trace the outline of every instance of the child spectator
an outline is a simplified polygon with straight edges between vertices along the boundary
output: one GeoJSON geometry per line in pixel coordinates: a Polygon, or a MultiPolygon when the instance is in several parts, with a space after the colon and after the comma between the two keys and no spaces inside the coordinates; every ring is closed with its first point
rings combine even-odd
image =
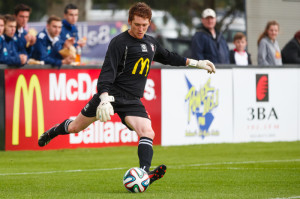
{"type": "Polygon", "coordinates": [[[246,36],[241,32],[237,32],[234,37],[234,41],[235,49],[230,51],[230,63],[233,64],[244,66],[247,65],[251,65],[252,63],[251,59],[251,55],[245,50],[247,45],[246,36]]]}
{"type": "Polygon", "coordinates": [[[258,40],[258,64],[261,65],[282,65],[282,62],[280,48],[278,43],[276,39],[277,39],[278,34],[279,30],[279,24],[275,21],[269,21],[266,26],[264,31],[260,36],[258,40]]]}

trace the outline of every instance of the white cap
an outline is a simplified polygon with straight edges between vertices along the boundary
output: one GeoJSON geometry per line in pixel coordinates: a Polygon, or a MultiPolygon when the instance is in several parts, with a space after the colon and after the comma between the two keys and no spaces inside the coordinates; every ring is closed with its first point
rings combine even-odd
{"type": "Polygon", "coordinates": [[[202,18],[212,17],[215,18],[216,16],[216,15],[215,11],[209,8],[205,9],[202,13],[202,18]]]}

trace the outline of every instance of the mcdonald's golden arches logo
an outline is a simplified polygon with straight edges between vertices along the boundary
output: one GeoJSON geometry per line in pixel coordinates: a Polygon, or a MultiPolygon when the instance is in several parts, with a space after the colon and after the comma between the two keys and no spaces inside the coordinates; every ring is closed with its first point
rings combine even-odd
{"type": "Polygon", "coordinates": [[[41,89],[39,81],[36,75],[32,75],[29,82],[29,86],[27,88],[27,83],[25,77],[21,74],[18,78],[16,84],[14,100],[13,114],[12,137],[12,145],[19,145],[19,126],[20,112],[21,92],[22,90],[23,96],[24,105],[25,121],[25,137],[32,137],[32,112],[33,102],[34,90],[35,90],[37,106],[38,137],[44,132],[44,120],[43,103],[41,89]]]}
{"type": "Polygon", "coordinates": [[[147,70],[146,71],[145,76],[147,76],[149,69],[149,64],[150,62],[148,58],[144,60],[142,57],[136,62],[136,63],[133,69],[132,74],[136,74],[137,66],[138,68],[140,61],[141,63],[141,69],[139,73],[139,74],[143,74],[143,72],[146,66],[147,66],[147,70]]]}

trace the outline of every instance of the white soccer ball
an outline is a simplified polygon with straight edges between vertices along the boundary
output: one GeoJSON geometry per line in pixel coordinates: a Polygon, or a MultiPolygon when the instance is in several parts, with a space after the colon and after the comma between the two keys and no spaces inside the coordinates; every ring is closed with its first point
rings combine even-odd
{"type": "Polygon", "coordinates": [[[144,192],[148,187],[150,183],[150,180],[148,175],[146,171],[140,168],[134,167],[136,168],[130,168],[125,174],[123,178],[123,183],[126,189],[131,192],[135,193],[144,192]]]}

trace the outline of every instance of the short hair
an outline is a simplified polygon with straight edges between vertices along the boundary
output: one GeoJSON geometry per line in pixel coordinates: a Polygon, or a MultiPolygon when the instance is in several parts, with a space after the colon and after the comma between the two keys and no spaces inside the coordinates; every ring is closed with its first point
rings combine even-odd
{"type": "Polygon", "coordinates": [[[138,2],[131,6],[131,8],[129,10],[129,21],[132,21],[133,20],[135,15],[143,18],[147,18],[147,19],[151,20],[152,16],[152,12],[151,9],[146,3],[142,2],[138,2]]]}
{"type": "Polygon", "coordinates": [[[4,22],[5,25],[5,21],[6,21],[4,16],[2,15],[0,15],[0,20],[3,20],[4,22]]]}
{"type": "Polygon", "coordinates": [[[24,4],[19,4],[15,6],[14,10],[14,14],[17,16],[19,12],[24,11],[26,11],[31,12],[31,8],[28,6],[24,4]]]}
{"type": "Polygon", "coordinates": [[[5,24],[8,22],[15,22],[16,20],[14,16],[10,14],[5,14],[7,15],[4,15],[5,20],[5,24]]]}
{"type": "Polygon", "coordinates": [[[66,6],[64,10],[64,14],[68,14],[68,10],[71,9],[72,10],[77,9],[79,8],[75,5],[71,3],[67,5],[66,6]]]}
{"type": "Polygon", "coordinates": [[[52,21],[62,21],[61,18],[54,15],[52,15],[48,18],[47,23],[49,25],[50,25],[52,21]]]}
{"type": "Polygon", "coordinates": [[[236,41],[236,40],[240,40],[244,38],[246,39],[246,38],[245,34],[241,32],[237,32],[235,35],[233,40],[236,41]]]}

